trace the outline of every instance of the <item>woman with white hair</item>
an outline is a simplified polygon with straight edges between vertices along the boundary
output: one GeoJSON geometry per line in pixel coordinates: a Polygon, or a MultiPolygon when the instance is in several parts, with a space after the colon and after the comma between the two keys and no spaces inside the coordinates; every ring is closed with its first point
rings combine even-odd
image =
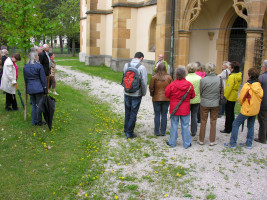
{"type": "Polygon", "coordinates": [[[42,122],[42,115],[39,109],[38,105],[44,94],[47,94],[47,83],[46,79],[45,72],[42,65],[38,63],[39,59],[38,54],[36,51],[29,53],[29,63],[24,66],[23,70],[24,78],[26,86],[26,91],[30,96],[30,97],[32,104],[31,116],[32,120],[32,125],[38,125],[40,126],[45,124],[45,122],[42,122]]]}
{"type": "Polygon", "coordinates": [[[165,92],[165,96],[170,99],[170,113],[175,112],[173,116],[171,116],[171,125],[170,138],[168,142],[167,141],[167,145],[171,147],[175,147],[178,135],[178,131],[179,119],[181,120],[182,136],[183,141],[183,145],[185,149],[191,147],[191,140],[189,128],[190,112],[190,99],[193,99],[195,96],[195,94],[193,86],[190,82],[185,79],[187,73],[185,67],[181,66],[179,66],[175,71],[176,80],[174,81],[166,87],[165,92]],[[184,99],[180,105],[180,106],[176,112],[174,110],[177,105],[181,100],[182,98],[186,93],[187,92],[189,93],[188,94],[185,99],[184,99]]]}
{"type": "MultiPolygon", "coordinates": [[[[225,83],[228,77],[231,73],[230,69],[231,67],[231,63],[228,61],[224,61],[222,65],[222,72],[218,75],[222,80],[222,87],[225,88],[225,83]]],[[[218,118],[220,118],[223,114],[224,116],[225,109],[225,105],[220,105],[220,109],[218,118]]]]}
{"type": "Polygon", "coordinates": [[[186,80],[190,82],[193,85],[195,93],[195,97],[194,98],[190,100],[191,122],[191,136],[195,137],[197,130],[197,114],[199,109],[200,99],[200,83],[201,77],[199,76],[195,73],[198,67],[197,63],[189,63],[186,68],[187,68],[188,74],[186,77],[186,80]]]}
{"type": "Polygon", "coordinates": [[[200,80],[200,92],[201,100],[200,104],[201,122],[200,128],[199,139],[198,143],[203,146],[204,142],[206,129],[206,125],[209,113],[210,113],[210,133],[209,138],[210,146],[212,146],[216,145],[215,139],[216,135],[216,123],[218,115],[219,109],[220,87],[220,80],[218,76],[217,76],[215,72],[216,66],[212,63],[208,62],[205,66],[206,76],[200,80]]]}

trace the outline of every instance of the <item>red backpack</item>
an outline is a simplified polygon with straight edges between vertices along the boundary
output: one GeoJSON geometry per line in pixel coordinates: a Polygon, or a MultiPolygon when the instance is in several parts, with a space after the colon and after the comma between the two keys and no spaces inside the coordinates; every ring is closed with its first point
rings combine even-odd
{"type": "Polygon", "coordinates": [[[131,67],[131,65],[132,64],[128,63],[128,67],[123,75],[122,81],[122,85],[124,88],[125,92],[132,93],[136,92],[140,88],[141,84],[141,80],[140,75],[138,69],[141,65],[141,63],[138,63],[135,67],[131,67]]]}

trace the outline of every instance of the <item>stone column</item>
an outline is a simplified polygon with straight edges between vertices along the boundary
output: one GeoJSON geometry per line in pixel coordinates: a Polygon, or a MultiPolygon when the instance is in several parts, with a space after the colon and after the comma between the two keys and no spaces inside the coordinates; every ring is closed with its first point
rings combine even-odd
{"type": "Polygon", "coordinates": [[[243,83],[245,83],[248,79],[248,75],[247,73],[249,68],[253,67],[254,54],[255,44],[255,40],[262,37],[263,29],[258,29],[254,28],[256,29],[247,29],[246,31],[247,35],[246,42],[246,53],[244,69],[243,79],[243,83]]]}
{"type": "Polygon", "coordinates": [[[130,29],[127,29],[127,19],[131,19],[131,8],[127,7],[124,7],[118,6],[113,8],[113,35],[112,54],[111,69],[115,71],[121,71],[123,70],[124,62],[119,62],[120,61],[126,59],[125,63],[126,62],[131,58],[134,56],[130,54],[130,49],[126,47],[126,40],[131,38],[130,37],[130,29]]]}
{"type": "Polygon", "coordinates": [[[179,38],[175,39],[174,49],[175,54],[174,59],[174,65],[176,69],[179,66],[177,65],[182,65],[184,66],[188,64],[189,60],[189,56],[190,42],[190,38],[191,32],[189,31],[179,31],[178,33],[178,37],[179,38]]]}
{"type": "Polygon", "coordinates": [[[157,60],[157,56],[162,53],[163,54],[164,54],[165,59],[170,65],[170,48],[171,28],[171,0],[158,0],[157,3],[157,18],[156,37],[156,49],[155,60],[157,60]]]}

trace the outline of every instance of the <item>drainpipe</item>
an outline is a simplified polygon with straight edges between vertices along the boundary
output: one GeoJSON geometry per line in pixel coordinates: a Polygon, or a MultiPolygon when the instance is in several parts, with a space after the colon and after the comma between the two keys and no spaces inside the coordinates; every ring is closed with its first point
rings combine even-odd
{"type": "Polygon", "coordinates": [[[174,44],[174,29],[175,13],[175,0],[172,0],[172,4],[171,17],[171,35],[170,50],[170,74],[173,79],[173,60],[174,44]]]}

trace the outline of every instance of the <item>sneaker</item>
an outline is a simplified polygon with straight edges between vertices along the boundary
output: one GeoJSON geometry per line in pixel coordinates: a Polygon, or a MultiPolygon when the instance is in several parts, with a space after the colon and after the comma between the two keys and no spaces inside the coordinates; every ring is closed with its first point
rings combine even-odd
{"type": "Polygon", "coordinates": [[[57,92],[53,92],[54,95],[58,95],[58,93],[57,92]]]}
{"type": "Polygon", "coordinates": [[[237,147],[235,146],[234,146],[229,143],[224,143],[224,146],[228,148],[235,149],[237,147]]]}
{"type": "Polygon", "coordinates": [[[48,93],[52,93],[53,92],[49,90],[48,93]]]}
{"type": "Polygon", "coordinates": [[[240,147],[244,147],[248,149],[252,149],[252,146],[247,146],[247,144],[245,143],[240,143],[240,145],[239,143],[240,147]]]}
{"type": "Polygon", "coordinates": [[[203,145],[204,145],[204,142],[198,141],[198,144],[203,145]]]}

